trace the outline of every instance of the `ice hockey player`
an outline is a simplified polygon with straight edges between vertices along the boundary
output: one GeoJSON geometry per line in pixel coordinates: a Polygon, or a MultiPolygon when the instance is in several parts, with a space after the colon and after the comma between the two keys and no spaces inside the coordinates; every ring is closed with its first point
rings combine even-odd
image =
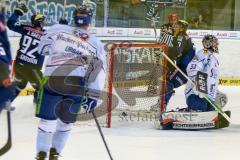
{"type": "Polygon", "coordinates": [[[200,72],[207,74],[205,82],[206,90],[208,95],[212,100],[216,100],[217,91],[218,87],[219,73],[219,63],[216,54],[218,54],[218,47],[219,43],[217,38],[213,35],[205,35],[202,40],[203,49],[199,50],[189,64],[187,66],[186,71],[188,76],[196,85],[194,85],[188,80],[185,91],[187,107],[186,109],[180,109],[180,112],[168,112],[163,114],[163,118],[162,125],[165,129],[173,128],[182,129],[198,129],[217,128],[221,128],[229,126],[229,122],[215,111],[214,107],[205,99],[203,97],[201,92],[197,89],[197,74],[200,72]],[[169,117],[170,113],[172,115],[169,117]]]}
{"type": "Polygon", "coordinates": [[[40,14],[36,14],[31,17],[31,25],[27,25],[21,24],[18,20],[20,16],[21,16],[28,11],[27,7],[24,3],[20,3],[15,9],[13,14],[12,14],[8,20],[7,25],[9,29],[19,33],[22,35],[19,44],[20,48],[18,49],[16,59],[14,65],[14,71],[15,77],[14,81],[15,81],[17,86],[16,88],[16,92],[18,93],[23,89],[24,89],[29,81],[35,90],[34,97],[34,102],[36,102],[39,86],[42,78],[42,74],[41,71],[44,60],[44,56],[40,55],[37,50],[40,40],[44,33],[44,29],[43,31],[45,17],[44,16],[40,14]]]}
{"type": "MultiPolygon", "coordinates": [[[[187,73],[190,78],[194,81],[196,80],[196,76],[198,71],[206,72],[208,76],[207,79],[208,84],[207,85],[208,94],[211,98],[215,100],[217,92],[218,87],[219,73],[219,63],[216,54],[218,54],[219,53],[218,48],[219,43],[217,38],[213,35],[205,35],[202,40],[203,47],[204,48],[197,52],[197,53],[193,60],[190,62],[187,68],[187,73]]],[[[186,100],[188,107],[190,110],[199,111],[199,110],[205,112],[214,110],[213,105],[209,104],[207,100],[201,98],[201,93],[199,93],[195,87],[189,82],[188,81],[186,88],[185,95],[186,93],[186,100]]]]}
{"type": "MultiPolygon", "coordinates": [[[[175,43],[174,46],[178,46],[176,51],[172,50],[170,53],[169,57],[173,60],[175,60],[178,67],[185,73],[186,73],[186,69],[188,65],[195,55],[195,49],[191,39],[188,35],[187,32],[188,24],[187,22],[183,20],[179,20],[178,22],[173,25],[173,30],[174,36],[173,43],[175,43]]],[[[167,80],[168,84],[171,84],[167,87],[173,88],[173,90],[172,90],[165,95],[165,102],[163,102],[167,105],[174,92],[174,88],[177,88],[181,86],[187,82],[187,79],[176,69],[170,64],[168,66],[168,71],[167,80]]]]}
{"type": "MultiPolygon", "coordinates": [[[[195,49],[191,39],[188,35],[187,32],[188,24],[187,22],[183,20],[179,20],[179,21],[173,24],[173,32],[172,47],[168,47],[169,51],[168,57],[169,56],[171,60],[175,61],[178,67],[185,73],[186,73],[186,69],[188,64],[193,58],[195,55],[195,49]]],[[[187,82],[187,79],[176,69],[169,63],[168,62],[167,71],[167,92],[164,96],[164,100],[165,106],[166,107],[171,98],[174,93],[174,88],[177,88],[181,86],[187,82]]],[[[159,108],[159,103],[151,107],[151,110],[155,110],[159,108]]]]}
{"type": "MultiPolygon", "coordinates": [[[[227,98],[226,94],[219,91],[218,89],[219,69],[219,65],[218,60],[216,54],[218,54],[218,47],[219,43],[217,38],[213,35],[207,35],[203,37],[202,43],[204,48],[202,50],[198,51],[194,59],[188,64],[187,68],[187,72],[188,76],[192,78],[193,80],[196,75],[197,71],[202,71],[207,73],[208,75],[208,80],[207,78],[208,86],[208,93],[210,97],[219,103],[221,107],[225,106],[227,102],[227,98]]],[[[208,111],[213,110],[212,106],[203,99],[199,98],[199,96],[196,96],[198,93],[193,86],[188,83],[187,84],[186,94],[187,100],[187,104],[191,110],[195,110],[208,111]],[[200,100],[195,101],[196,97],[200,100]]]]}
{"type": "Polygon", "coordinates": [[[7,34],[4,18],[4,15],[3,10],[0,3],[0,68],[1,72],[0,77],[0,113],[3,108],[8,107],[8,103],[12,97],[14,97],[15,92],[14,88],[12,84],[10,75],[11,71],[10,70],[12,62],[12,58],[11,54],[10,45],[7,34]]]}
{"type": "Polygon", "coordinates": [[[106,55],[101,42],[87,31],[91,21],[93,13],[91,5],[82,4],[73,12],[73,18],[75,23],[75,27],[59,24],[57,24],[49,28],[46,35],[42,37],[40,46],[39,47],[39,53],[49,56],[41,85],[40,95],[37,106],[36,116],[40,118],[37,137],[37,160],[44,160],[49,152],[49,160],[57,160],[62,151],[69,136],[73,123],[76,121],[77,113],[81,113],[92,112],[96,106],[100,92],[104,86],[106,66],[106,55]],[[74,90],[79,86],[81,87],[79,91],[74,90]],[[69,82],[72,85],[66,86],[69,82]]]}

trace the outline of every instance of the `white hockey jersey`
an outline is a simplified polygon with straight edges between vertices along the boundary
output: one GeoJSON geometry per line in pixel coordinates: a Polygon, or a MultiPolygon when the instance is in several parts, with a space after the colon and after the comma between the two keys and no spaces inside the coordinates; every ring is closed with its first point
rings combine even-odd
{"type": "Polygon", "coordinates": [[[86,30],[81,29],[78,27],[73,27],[65,25],[57,24],[48,29],[47,34],[41,38],[41,42],[38,49],[38,52],[43,55],[47,55],[48,57],[45,68],[44,76],[74,76],[85,77],[89,64],[88,62],[90,61],[89,57],[94,57],[102,61],[101,69],[94,81],[88,84],[88,87],[94,89],[101,91],[104,85],[106,74],[106,54],[103,47],[102,43],[94,36],[89,34],[86,30]],[[69,67],[70,65],[73,69],[69,72],[69,67]],[[68,67],[68,73],[66,71],[68,67]],[[61,69],[57,68],[61,67],[61,69]]]}
{"type": "MultiPolygon", "coordinates": [[[[208,74],[207,83],[208,95],[213,99],[217,98],[216,97],[217,90],[218,86],[219,74],[219,63],[217,58],[215,54],[205,49],[201,49],[201,50],[197,52],[193,60],[188,64],[187,69],[187,73],[190,78],[191,78],[194,82],[198,71],[200,71],[204,72],[208,74]]],[[[194,94],[195,94],[193,86],[190,82],[187,82],[187,83],[185,91],[186,99],[189,95],[194,94]]]]}

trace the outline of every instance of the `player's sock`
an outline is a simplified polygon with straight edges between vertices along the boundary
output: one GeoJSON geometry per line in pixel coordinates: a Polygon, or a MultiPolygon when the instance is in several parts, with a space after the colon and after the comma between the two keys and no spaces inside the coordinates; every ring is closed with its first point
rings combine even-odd
{"type": "Polygon", "coordinates": [[[55,120],[49,120],[41,119],[39,123],[37,138],[37,153],[39,153],[41,151],[48,153],[51,147],[53,134],[54,133],[56,129],[57,121],[55,120]]]}
{"type": "Polygon", "coordinates": [[[47,132],[43,130],[42,131],[39,127],[38,131],[37,140],[37,153],[40,153],[42,151],[48,153],[51,147],[52,137],[53,137],[53,133],[47,132]]]}
{"type": "Polygon", "coordinates": [[[57,153],[61,154],[62,151],[65,145],[70,133],[72,127],[72,123],[63,123],[62,121],[58,120],[57,128],[56,131],[53,136],[52,143],[52,148],[55,148],[57,152],[57,153]]]}

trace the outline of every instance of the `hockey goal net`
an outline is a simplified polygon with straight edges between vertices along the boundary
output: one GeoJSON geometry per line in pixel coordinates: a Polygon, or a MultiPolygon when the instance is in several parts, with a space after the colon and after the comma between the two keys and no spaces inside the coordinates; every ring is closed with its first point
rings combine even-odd
{"type": "Polygon", "coordinates": [[[160,112],[164,110],[164,94],[166,91],[166,70],[167,60],[162,55],[162,53],[167,54],[167,46],[162,44],[148,43],[134,43],[128,44],[116,43],[107,48],[109,49],[108,56],[108,63],[107,76],[105,85],[105,89],[102,93],[99,102],[98,102],[100,106],[95,109],[95,113],[103,125],[110,128],[116,121],[118,122],[125,118],[130,118],[134,116],[143,117],[154,119],[159,118],[160,112]]]}

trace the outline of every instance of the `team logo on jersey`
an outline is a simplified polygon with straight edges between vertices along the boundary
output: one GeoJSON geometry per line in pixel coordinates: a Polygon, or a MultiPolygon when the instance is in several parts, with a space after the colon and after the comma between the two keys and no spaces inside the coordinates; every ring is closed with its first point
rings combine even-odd
{"type": "Polygon", "coordinates": [[[83,33],[81,30],[77,29],[78,30],[74,30],[74,34],[75,36],[80,38],[81,40],[86,41],[89,39],[89,35],[87,33],[83,33]]]}

